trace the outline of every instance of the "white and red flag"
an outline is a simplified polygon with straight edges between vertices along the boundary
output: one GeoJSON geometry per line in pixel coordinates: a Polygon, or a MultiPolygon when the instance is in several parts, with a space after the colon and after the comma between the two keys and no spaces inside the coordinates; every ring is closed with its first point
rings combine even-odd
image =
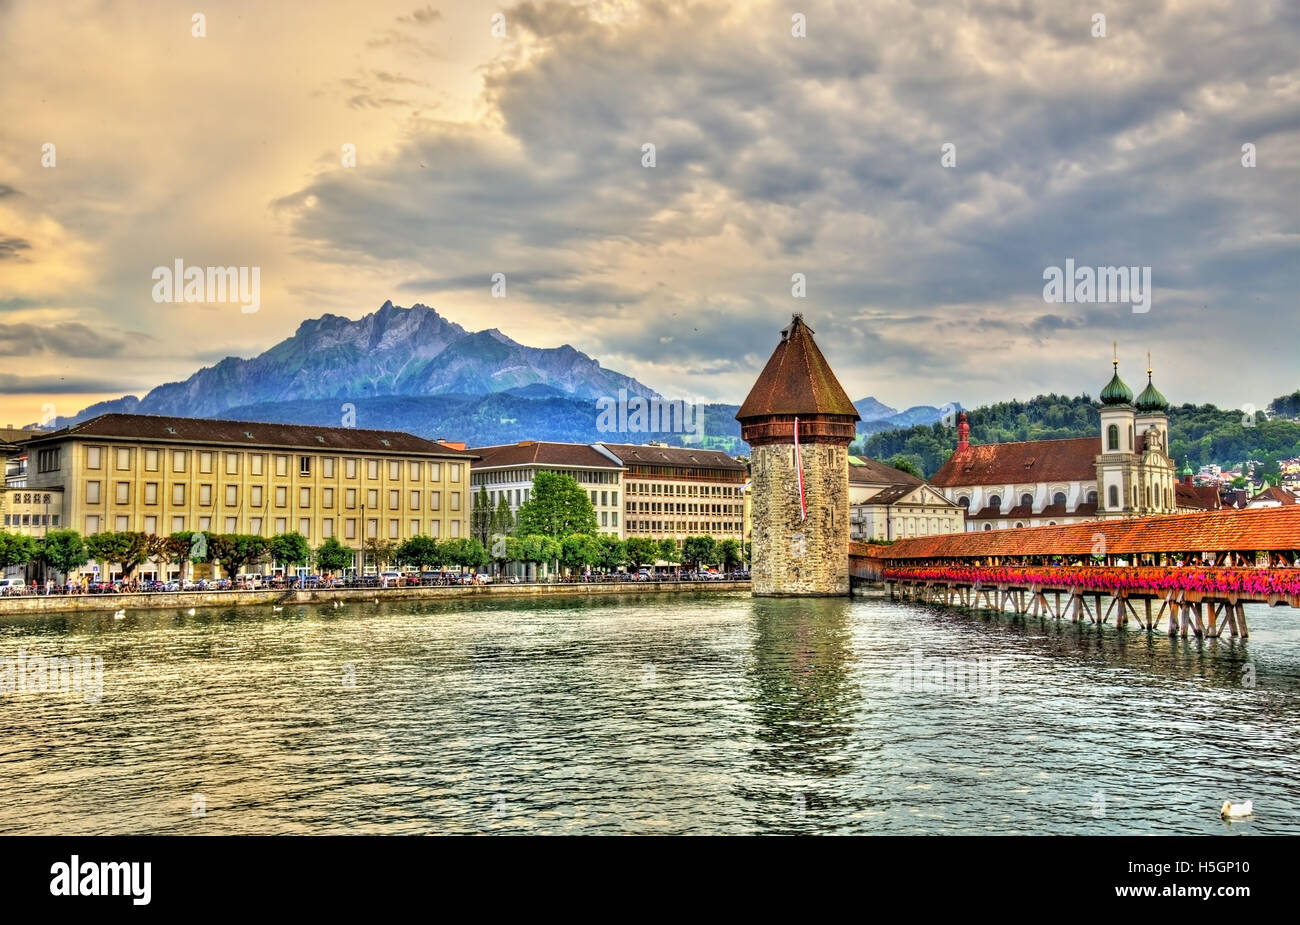
{"type": "Polygon", "coordinates": [[[801,510],[801,521],[806,520],[806,505],[804,485],[802,470],[801,453],[799,441],[799,419],[795,416],[794,425],[794,441],[795,459],[798,481],[799,495],[801,510]]]}

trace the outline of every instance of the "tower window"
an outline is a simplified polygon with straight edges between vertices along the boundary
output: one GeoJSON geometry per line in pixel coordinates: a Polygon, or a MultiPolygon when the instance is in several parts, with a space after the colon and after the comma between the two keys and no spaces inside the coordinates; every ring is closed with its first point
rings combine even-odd
{"type": "Polygon", "coordinates": [[[1062,492],[1056,492],[1053,497],[1053,504],[1063,506],[1067,503],[1066,493],[1062,492]]]}
{"type": "Polygon", "coordinates": [[[1110,424],[1107,430],[1107,443],[1108,451],[1119,451],[1119,430],[1117,424],[1110,424]]]}
{"type": "Polygon", "coordinates": [[[1020,499],[1020,504],[1023,506],[1033,506],[1033,496],[1029,493],[1023,493],[1020,499]]]}
{"type": "Polygon", "coordinates": [[[1108,491],[1108,506],[1113,509],[1119,509],[1119,502],[1118,487],[1114,485],[1110,485],[1108,491]]]}

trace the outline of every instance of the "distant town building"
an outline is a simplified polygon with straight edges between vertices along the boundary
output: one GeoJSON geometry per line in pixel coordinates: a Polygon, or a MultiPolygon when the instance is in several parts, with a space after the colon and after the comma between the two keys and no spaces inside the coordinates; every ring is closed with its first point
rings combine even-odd
{"type": "Polygon", "coordinates": [[[731,539],[742,541],[745,533],[744,512],[744,487],[748,472],[745,464],[721,451],[669,446],[660,442],[646,445],[600,444],[624,465],[625,507],[624,536],[682,539],[688,536],[708,535],[718,540],[731,539]]]}
{"type": "Polygon", "coordinates": [[[850,539],[854,541],[891,540],[909,537],[961,532],[965,529],[965,511],[935,488],[915,476],[867,457],[849,456],[850,539]]]}
{"type": "Polygon", "coordinates": [[[50,496],[50,529],[57,511],[62,525],[87,535],[107,531],[133,531],[161,535],[185,531],[253,534],[267,537],[297,531],[314,546],[332,537],[358,550],[366,539],[395,543],[418,534],[445,539],[469,535],[469,468],[474,455],[402,432],[110,413],[27,441],[21,448],[34,461],[23,492],[6,491],[11,500],[21,494],[19,516],[40,516],[45,530],[45,496],[50,496]]]}
{"type": "Polygon", "coordinates": [[[517,516],[521,506],[531,498],[534,479],[539,471],[550,471],[573,477],[592,499],[600,532],[621,537],[623,533],[621,497],[623,493],[622,478],[624,465],[617,457],[599,445],[524,440],[514,444],[475,448],[472,452],[479,457],[472,465],[470,480],[475,497],[480,487],[486,489],[492,511],[496,509],[501,498],[505,498],[513,515],[517,516]]]}
{"type": "Polygon", "coordinates": [[[966,530],[973,531],[1075,523],[1089,520],[1174,513],[1179,509],[1175,492],[1175,466],[1168,454],[1168,402],[1153,385],[1149,368],[1147,386],[1137,399],[1119,377],[1115,360],[1112,378],[1101,392],[1100,439],[1092,437],[1032,441],[973,446],[969,442],[969,425],[963,411],[958,423],[958,448],[930,480],[946,497],[966,510],[966,530]]]}

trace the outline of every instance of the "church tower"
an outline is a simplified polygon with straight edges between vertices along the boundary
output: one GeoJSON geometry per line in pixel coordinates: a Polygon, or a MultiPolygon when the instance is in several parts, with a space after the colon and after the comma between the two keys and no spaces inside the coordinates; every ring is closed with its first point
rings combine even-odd
{"type": "Polygon", "coordinates": [[[1113,361],[1113,376],[1099,394],[1102,405],[1100,413],[1101,437],[1100,452],[1096,460],[1098,495],[1098,516],[1111,518],[1136,516],[1138,503],[1138,494],[1135,476],[1135,410],[1133,406],[1133,393],[1118,375],[1117,352],[1113,361]]]}
{"type": "Polygon", "coordinates": [[[858,412],[829,367],[800,314],[795,314],[735,418],[742,424],[742,438],[751,446],[752,500],[752,566],[753,594],[760,596],[828,596],[849,594],[848,550],[849,528],[848,447],[855,436],[858,412]]]}
{"type": "Polygon", "coordinates": [[[1170,404],[1153,385],[1150,357],[1148,353],[1148,384],[1134,401],[1137,442],[1135,449],[1139,454],[1137,480],[1139,491],[1139,511],[1145,514],[1164,514],[1176,512],[1175,487],[1175,463],[1169,455],[1168,409],[1170,404]]]}

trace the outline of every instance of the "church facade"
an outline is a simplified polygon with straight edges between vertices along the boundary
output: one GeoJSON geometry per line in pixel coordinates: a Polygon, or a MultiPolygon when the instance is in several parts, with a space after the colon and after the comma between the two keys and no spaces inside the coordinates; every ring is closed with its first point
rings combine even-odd
{"type": "Polygon", "coordinates": [[[1111,380],[1102,390],[1099,434],[1093,437],[1033,441],[971,446],[965,412],[958,421],[958,448],[929,481],[950,500],[966,510],[966,531],[974,531],[1076,523],[1100,519],[1126,518],[1177,513],[1176,466],[1168,454],[1168,402],[1153,385],[1149,368],[1147,386],[1137,397],[1120,378],[1116,359],[1111,380]]]}

